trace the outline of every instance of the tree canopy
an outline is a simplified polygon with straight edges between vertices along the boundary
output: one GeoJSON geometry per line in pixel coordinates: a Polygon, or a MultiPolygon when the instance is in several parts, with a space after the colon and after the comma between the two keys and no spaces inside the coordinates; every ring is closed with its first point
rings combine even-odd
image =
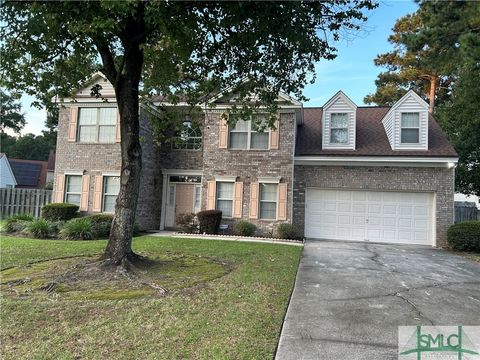
{"type": "Polygon", "coordinates": [[[480,1],[419,1],[419,9],[415,13],[401,18],[396,22],[389,40],[394,46],[394,51],[380,55],[375,60],[375,64],[386,67],[387,71],[380,73],[376,81],[376,92],[365,97],[365,102],[381,105],[392,105],[409,89],[413,89],[430,102],[431,109],[459,154],[459,161],[456,171],[456,190],[468,194],[480,194],[480,114],[479,110],[480,78],[480,1]]]}
{"type": "Polygon", "coordinates": [[[4,132],[7,128],[18,134],[24,127],[26,123],[25,117],[21,109],[21,105],[18,101],[18,96],[13,95],[8,93],[1,89],[0,90],[0,132],[4,132]]]}
{"type": "MultiPolygon", "coordinates": [[[[5,1],[2,16],[2,80],[8,88],[20,88],[47,103],[53,95],[67,96],[95,71],[100,70],[112,84],[115,90],[120,117],[122,163],[121,182],[110,239],[104,257],[118,266],[135,258],[130,248],[140,180],[141,160],[138,113],[139,107],[139,96],[157,94],[168,97],[173,103],[182,97],[192,105],[213,94],[230,89],[237,94],[240,107],[247,109],[263,104],[272,114],[276,107],[275,101],[280,90],[303,100],[302,89],[310,81],[315,81],[314,64],[322,59],[334,59],[336,50],[329,41],[341,38],[343,32],[356,30],[365,18],[363,11],[375,7],[372,0],[346,0],[287,2],[184,2],[149,1],[23,2],[5,1]]],[[[92,87],[92,93],[101,96],[101,89],[92,87]]]]}

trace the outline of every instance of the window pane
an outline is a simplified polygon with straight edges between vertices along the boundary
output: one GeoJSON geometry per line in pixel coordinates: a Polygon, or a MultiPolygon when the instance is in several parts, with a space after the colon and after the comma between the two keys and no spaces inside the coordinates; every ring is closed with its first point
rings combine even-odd
{"type": "Polygon", "coordinates": [[[69,192],[80,193],[81,191],[81,176],[73,176],[69,175],[71,176],[67,176],[67,181],[66,192],[71,193],[69,192]]]}
{"type": "Polygon", "coordinates": [[[116,123],[117,108],[100,108],[99,123],[101,125],[115,125],[116,123]]]}
{"type": "Polygon", "coordinates": [[[79,141],[82,142],[96,142],[96,126],[80,126],[79,131],[79,141]]]}
{"type": "Polygon", "coordinates": [[[263,219],[276,219],[276,203],[272,202],[260,202],[260,218],[263,219]]]}
{"type": "Polygon", "coordinates": [[[104,193],[107,194],[111,194],[116,195],[119,193],[120,187],[120,177],[114,176],[109,176],[104,178],[104,193]]]}
{"type": "Polygon", "coordinates": [[[269,135],[268,130],[267,132],[259,133],[252,133],[251,136],[251,148],[254,149],[268,149],[269,135]]]}
{"type": "Polygon", "coordinates": [[[348,141],[348,130],[346,129],[331,129],[331,133],[330,140],[331,143],[347,143],[348,141]]]}
{"type": "Polygon", "coordinates": [[[231,217],[232,215],[232,205],[233,201],[231,200],[217,200],[217,210],[221,210],[222,212],[222,216],[227,217],[231,217]]]}
{"type": "Polygon", "coordinates": [[[111,143],[115,142],[116,134],[116,127],[114,126],[100,126],[99,129],[99,142],[110,143],[111,143]]]}
{"type": "Polygon", "coordinates": [[[401,143],[419,143],[419,129],[402,129],[401,132],[401,143]]]}
{"type": "Polygon", "coordinates": [[[272,201],[276,202],[277,198],[277,184],[260,183],[260,200],[265,200],[272,201]]]}
{"type": "Polygon", "coordinates": [[[248,131],[249,127],[249,121],[242,120],[238,120],[236,123],[235,127],[231,130],[234,131],[238,131],[240,132],[244,131],[248,131]]]}
{"type": "Polygon", "coordinates": [[[335,113],[331,114],[331,128],[348,128],[348,114],[344,113],[335,113]]]}
{"type": "Polygon", "coordinates": [[[80,206],[80,194],[67,194],[65,200],[66,203],[68,203],[80,206]]]}
{"type": "Polygon", "coordinates": [[[103,211],[106,212],[114,212],[115,208],[115,204],[116,202],[117,196],[113,195],[106,195],[104,196],[103,211]]]}
{"type": "Polygon", "coordinates": [[[80,108],[79,111],[79,125],[96,125],[97,113],[97,108],[80,108]]]}
{"type": "Polygon", "coordinates": [[[237,149],[246,149],[247,147],[247,139],[248,133],[239,133],[231,132],[230,135],[230,148],[237,149]]]}
{"type": "Polygon", "coordinates": [[[233,193],[234,183],[232,182],[218,182],[216,183],[217,191],[217,199],[226,199],[233,200],[233,193]]]}
{"type": "Polygon", "coordinates": [[[402,128],[407,127],[415,127],[413,128],[419,127],[419,113],[402,113],[401,116],[401,126],[402,128]]]}
{"type": "Polygon", "coordinates": [[[267,116],[264,114],[256,114],[252,116],[252,130],[255,131],[259,130],[260,129],[268,132],[267,121],[267,116]]]}
{"type": "Polygon", "coordinates": [[[201,205],[201,186],[195,186],[195,201],[194,208],[196,209],[200,209],[201,205]]]}

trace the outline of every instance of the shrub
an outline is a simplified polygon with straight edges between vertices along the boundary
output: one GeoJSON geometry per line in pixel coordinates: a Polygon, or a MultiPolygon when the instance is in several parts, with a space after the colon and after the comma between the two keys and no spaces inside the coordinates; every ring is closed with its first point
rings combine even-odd
{"type": "Polygon", "coordinates": [[[66,222],[60,232],[60,236],[65,239],[76,240],[89,240],[95,238],[95,230],[93,224],[88,218],[84,217],[82,218],[75,218],[70,220],[66,222]]]}
{"type": "Polygon", "coordinates": [[[195,233],[198,228],[195,217],[195,214],[191,213],[185,213],[181,214],[176,215],[176,223],[184,233],[195,233]]]}
{"type": "Polygon", "coordinates": [[[48,238],[55,231],[54,227],[51,222],[45,219],[39,218],[29,222],[25,230],[35,238],[37,238],[41,239],[48,238]]]}
{"type": "Polygon", "coordinates": [[[219,210],[207,210],[203,211],[197,212],[197,216],[199,224],[200,232],[210,234],[217,234],[218,232],[222,217],[222,212],[219,210]]]}
{"type": "Polygon", "coordinates": [[[277,228],[277,234],[279,238],[284,239],[301,240],[302,238],[300,232],[295,225],[287,223],[281,223],[277,228]]]}
{"type": "Polygon", "coordinates": [[[69,220],[77,216],[79,207],[77,205],[65,203],[49,203],[51,204],[44,205],[42,209],[42,217],[47,220],[54,221],[62,220],[65,221],[69,220]]]}
{"type": "Polygon", "coordinates": [[[105,238],[109,237],[111,229],[113,218],[113,214],[102,213],[96,214],[86,216],[82,219],[87,219],[91,222],[93,226],[94,236],[96,238],[105,238]]]}
{"type": "Polygon", "coordinates": [[[17,220],[7,219],[4,227],[4,231],[8,233],[22,232],[26,230],[27,227],[31,221],[21,220],[17,220]]]}
{"type": "Polygon", "coordinates": [[[249,222],[245,220],[241,220],[237,222],[236,222],[233,227],[234,233],[241,236],[251,236],[254,234],[256,230],[256,226],[252,223],[249,222]]]}
{"type": "Polygon", "coordinates": [[[32,215],[23,213],[25,214],[17,214],[10,216],[7,220],[7,221],[9,220],[13,221],[16,220],[26,221],[30,221],[34,220],[34,217],[32,215]]]}
{"type": "Polygon", "coordinates": [[[480,221],[467,221],[450,226],[448,230],[447,235],[447,241],[450,247],[455,250],[462,251],[476,251],[480,252],[480,221]]]}

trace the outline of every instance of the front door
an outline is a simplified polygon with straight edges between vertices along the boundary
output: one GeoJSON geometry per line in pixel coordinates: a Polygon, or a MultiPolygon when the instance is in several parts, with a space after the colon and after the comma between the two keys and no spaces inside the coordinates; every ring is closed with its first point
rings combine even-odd
{"type": "Polygon", "coordinates": [[[188,184],[178,183],[176,184],[175,209],[175,226],[176,224],[176,216],[180,214],[189,213],[194,212],[194,198],[195,184],[188,184]]]}

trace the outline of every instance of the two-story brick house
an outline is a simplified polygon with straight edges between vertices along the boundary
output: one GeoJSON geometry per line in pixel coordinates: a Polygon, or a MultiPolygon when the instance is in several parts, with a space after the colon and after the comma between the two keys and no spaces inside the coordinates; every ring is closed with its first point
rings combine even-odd
{"type": "MultiPolygon", "coordinates": [[[[150,122],[141,112],[143,164],[137,220],[143,229],[174,228],[177,214],[209,209],[221,209],[226,224],[242,219],[255,223],[260,233],[274,232],[279,222],[295,223],[307,237],[350,240],[439,245],[445,245],[447,228],[453,221],[454,166],[458,156],[429,112],[427,104],[413,92],[408,93],[392,107],[358,107],[340,91],[321,108],[308,108],[284,94],[280,94],[276,127],[263,132],[256,131],[251,119],[239,119],[234,126],[229,126],[222,115],[227,113],[233,99],[216,98],[214,107],[205,107],[198,127],[186,118],[181,137],[174,142],[158,146],[153,138],[150,122]]],[[[120,157],[118,118],[113,88],[98,74],[85,88],[78,91],[74,101],[65,98],[59,117],[55,187],[55,201],[77,202],[82,212],[112,212],[119,187],[120,157]],[[94,82],[102,86],[102,95],[108,102],[90,97],[89,90],[94,82]]],[[[260,112],[255,117],[266,116],[260,112]]]]}

